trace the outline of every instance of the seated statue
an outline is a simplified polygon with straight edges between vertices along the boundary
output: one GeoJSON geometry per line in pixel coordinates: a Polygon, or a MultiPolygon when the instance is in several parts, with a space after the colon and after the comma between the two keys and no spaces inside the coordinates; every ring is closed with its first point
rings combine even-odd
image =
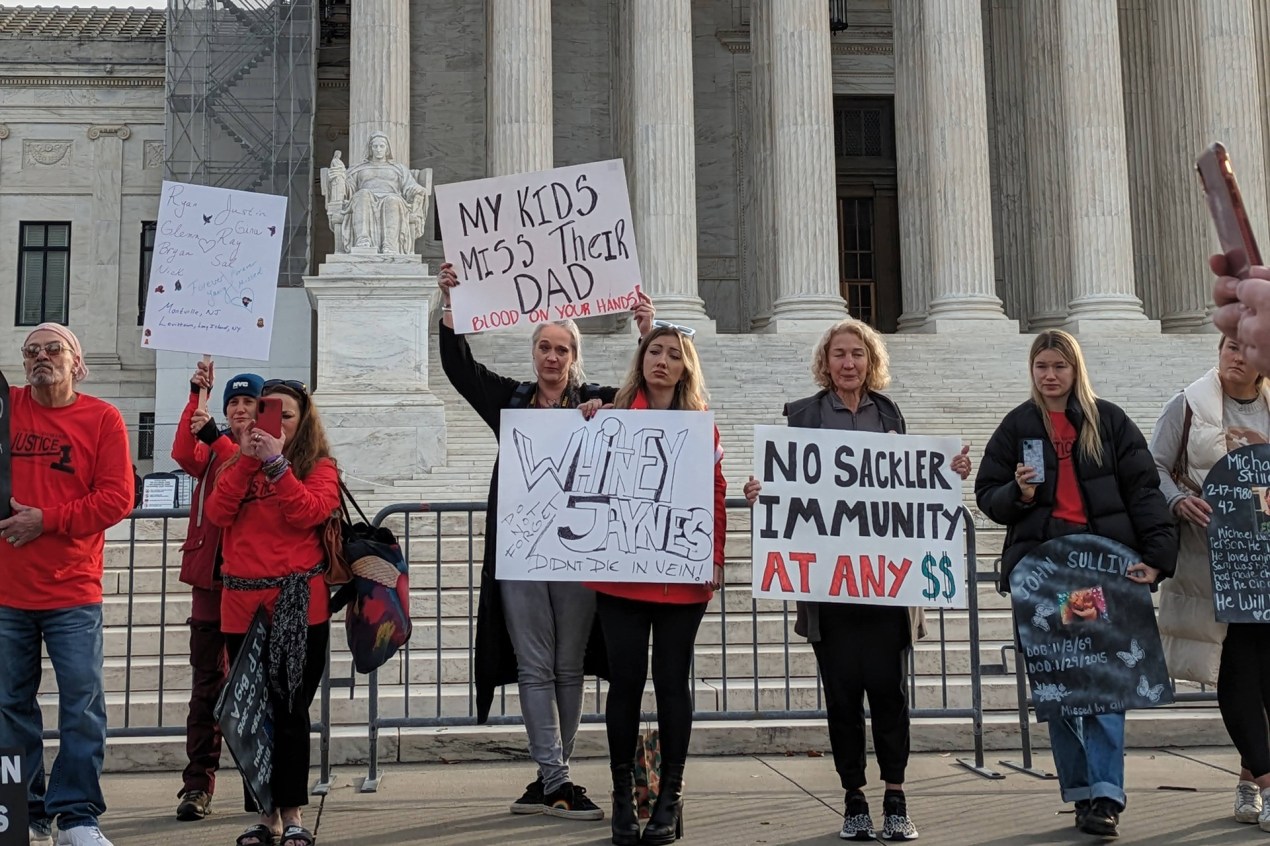
{"type": "Polygon", "coordinates": [[[322,171],[321,183],[329,220],[336,239],[336,253],[363,252],[394,254],[412,254],[417,239],[423,234],[431,192],[431,170],[412,170],[394,161],[388,137],[382,133],[375,133],[369,138],[364,161],[346,169],[340,151],[336,151],[330,167],[322,171]]]}

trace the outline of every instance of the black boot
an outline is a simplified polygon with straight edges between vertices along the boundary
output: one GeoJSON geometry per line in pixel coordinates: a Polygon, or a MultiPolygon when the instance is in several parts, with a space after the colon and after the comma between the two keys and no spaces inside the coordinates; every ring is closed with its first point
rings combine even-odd
{"type": "Polygon", "coordinates": [[[655,806],[649,821],[644,830],[641,843],[653,846],[667,846],[682,837],[683,831],[682,817],[684,764],[663,764],[658,795],[655,806]]]}
{"type": "Polygon", "coordinates": [[[634,763],[626,763],[619,765],[611,765],[613,788],[613,804],[611,817],[612,843],[618,846],[636,846],[640,841],[640,830],[635,795],[634,763]]]}

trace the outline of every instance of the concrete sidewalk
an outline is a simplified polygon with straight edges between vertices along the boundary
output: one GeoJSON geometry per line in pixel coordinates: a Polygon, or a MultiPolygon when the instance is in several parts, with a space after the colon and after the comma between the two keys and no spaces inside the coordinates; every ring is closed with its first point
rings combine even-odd
{"type": "MultiPolygon", "coordinates": [[[[507,846],[511,844],[608,844],[608,822],[572,822],[541,816],[512,816],[507,807],[534,775],[529,762],[519,763],[396,765],[386,768],[378,793],[366,794],[356,791],[365,769],[338,767],[332,793],[307,808],[306,824],[319,823],[318,838],[321,844],[470,844],[474,846],[507,846]]],[[[689,760],[685,809],[685,842],[708,844],[837,844],[843,796],[829,757],[696,757],[689,760]]],[[[1007,778],[988,781],[956,765],[956,755],[927,753],[913,756],[907,785],[910,812],[921,833],[920,843],[987,846],[1100,843],[1074,829],[1073,818],[1059,799],[1057,784],[994,766],[1007,778]]],[[[1238,760],[1231,748],[1130,750],[1126,766],[1129,807],[1122,820],[1120,844],[1270,844],[1270,833],[1233,822],[1232,807],[1238,760]]],[[[163,843],[228,846],[251,820],[241,812],[240,788],[233,772],[226,772],[211,817],[195,824],[174,821],[178,774],[107,774],[104,785],[110,809],[102,823],[117,846],[163,843]]],[[[575,762],[574,775],[607,814],[608,772],[605,760],[588,759],[575,762]]],[[[867,788],[876,822],[880,825],[881,785],[867,788]]],[[[1039,754],[1038,765],[1050,766],[1048,754],[1039,754]]],[[[870,777],[876,777],[876,765],[870,759],[870,777]]]]}

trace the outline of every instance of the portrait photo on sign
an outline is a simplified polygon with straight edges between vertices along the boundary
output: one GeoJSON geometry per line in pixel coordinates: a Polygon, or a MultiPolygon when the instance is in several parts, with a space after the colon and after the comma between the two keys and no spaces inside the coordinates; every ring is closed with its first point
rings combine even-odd
{"type": "Polygon", "coordinates": [[[1270,487],[1260,486],[1255,486],[1251,488],[1252,495],[1250,502],[1252,509],[1254,530],[1258,536],[1265,537],[1270,536],[1270,487]]]}
{"type": "Polygon", "coordinates": [[[1059,607],[1063,625],[1085,622],[1090,622],[1108,619],[1106,602],[1102,587],[1095,586],[1059,594],[1059,607]]]}

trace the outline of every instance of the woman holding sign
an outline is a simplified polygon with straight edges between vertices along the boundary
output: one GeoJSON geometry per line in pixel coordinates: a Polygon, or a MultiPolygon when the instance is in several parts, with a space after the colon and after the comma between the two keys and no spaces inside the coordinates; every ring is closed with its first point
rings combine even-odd
{"type": "MultiPolygon", "coordinates": [[[[682,786],[692,724],[693,701],[689,684],[696,635],[713,592],[723,586],[724,543],[726,528],[726,486],[721,467],[722,455],[717,428],[714,433],[714,495],[713,580],[704,584],[588,583],[597,593],[596,603],[608,653],[610,680],[605,715],[613,780],[612,843],[617,844],[669,844],[682,835],[682,786]],[[648,657],[650,636],[661,755],[660,788],[650,818],[641,836],[636,808],[633,754],[640,736],[641,703],[648,676],[648,657]]],[[[628,374],[614,402],[614,408],[705,411],[707,398],[701,367],[692,341],[694,329],[656,320],[642,339],[628,374]]]]}
{"type": "MultiPolygon", "coordinates": [[[[892,840],[915,840],[919,834],[908,813],[903,786],[910,747],[910,723],[905,682],[908,656],[913,644],[927,633],[922,609],[862,604],[798,602],[795,632],[812,642],[824,688],[831,748],[846,800],[841,839],[874,841],[876,833],[863,788],[866,784],[864,698],[868,697],[875,751],[885,788],[882,837],[892,840]]],[[[811,368],[820,392],[784,406],[789,426],[903,434],[907,431],[897,403],[881,392],[890,382],[888,353],[879,334],[867,324],[849,318],[827,329],[814,350],[811,368]]],[[[964,480],[972,470],[967,447],[950,460],[951,469],[964,480]]],[[[752,506],[761,492],[761,483],[751,476],[743,491],[752,506]]]]}
{"type": "Polygon", "coordinates": [[[1218,364],[1165,405],[1155,427],[1151,443],[1161,488],[1182,529],[1177,574],[1162,587],[1159,608],[1159,626],[1170,677],[1216,686],[1222,718],[1243,761],[1234,803],[1234,819],[1270,830],[1270,738],[1267,734],[1267,715],[1270,705],[1264,659],[1270,652],[1270,626],[1256,623],[1216,623],[1208,533],[1212,509],[1202,497],[1202,487],[1209,470],[1235,448],[1270,442],[1270,383],[1247,362],[1237,341],[1220,339],[1218,364]]]}
{"type": "MultiPolygon", "coordinates": [[[[1007,414],[988,443],[975,484],[977,503],[985,515],[1008,528],[1002,559],[1001,589],[1008,592],[1010,571],[1028,552],[1048,540],[1065,535],[1089,533],[1109,538],[1140,552],[1143,560],[1128,567],[1127,578],[1147,586],[1174,572],[1178,539],[1146,440],[1122,409],[1094,395],[1080,347],[1073,336],[1057,329],[1037,336],[1030,353],[1031,398],[1007,414]]],[[[1125,806],[1123,763],[1125,719],[1121,712],[1048,720],[1052,748],[1063,800],[1075,803],[1076,825],[1088,834],[1117,836],[1119,816],[1125,806]]]]}
{"type": "MultiPolygon", "coordinates": [[[[308,711],[325,669],[329,636],[329,599],[324,574],[327,564],[322,538],[325,523],[341,503],[338,474],[319,415],[304,384],[295,381],[265,381],[261,401],[281,404],[280,433],[265,430],[263,410],[255,426],[242,433],[238,452],[223,464],[205,506],[208,519],[224,528],[222,619],[231,666],[242,645],[257,608],[264,606],[270,618],[268,653],[269,688],[274,724],[271,786],[274,808],[263,811],[259,823],[238,836],[237,846],[312,846],[314,837],[301,821],[301,807],[307,803],[310,723],[308,711]]],[[[246,810],[257,810],[248,792],[246,810]]]]}
{"type": "MultiPolygon", "coordinates": [[[[603,655],[590,645],[595,624],[595,594],[579,582],[498,582],[496,570],[496,538],[499,467],[494,463],[487,503],[486,533],[475,647],[475,679],[478,723],[487,721],[496,686],[518,682],[521,710],[529,740],[529,753],[538,766],[537,778],[511,806],[512,814],[544,814],[569,819],[600,820],[604,814],[570,778],[569,761],[581,717],[584,673],[602,670],[603,655]]],[[[451,263],[442,264],[438,279],[443,306],[438,335],[442,367],[451,383],[499,437],[501,410],[512,408],[578,408],[587,419],[616,396],[616,389],[586,383],[582,365],[580,333],[572,320],[537,324],[531,338],[531,363],[536,380],[523,382],[496,374],[476,361],[464,336],[455,333],[449,294],[459,283],[451,263]]],[[[632,314],[642,333],[649,332],[653,315],[652,301],[642,294],[632,314]]]]}

